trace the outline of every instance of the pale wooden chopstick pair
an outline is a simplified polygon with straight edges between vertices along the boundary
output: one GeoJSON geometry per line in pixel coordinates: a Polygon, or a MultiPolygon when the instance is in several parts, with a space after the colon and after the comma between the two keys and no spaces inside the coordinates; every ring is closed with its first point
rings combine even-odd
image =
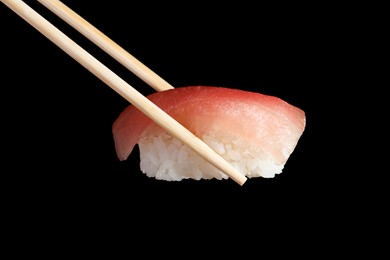
{"type": "MultiPolygon", "coordinates": [[[[152,120],[192,149],[205,159],[223,172],[240,185],[242,185],[246,182],[247,178],[219,155],[200,139],[127,83],[77,44],[21,0],[0,0],[2,2],[31,25],[106,84],[136,107],[152,120]]],[[[60,17],[116,59],[123,65],[151,86],[158,91],[173,89],[173,87],[102,33],[58,0],[37,0],[60,17]]]]}

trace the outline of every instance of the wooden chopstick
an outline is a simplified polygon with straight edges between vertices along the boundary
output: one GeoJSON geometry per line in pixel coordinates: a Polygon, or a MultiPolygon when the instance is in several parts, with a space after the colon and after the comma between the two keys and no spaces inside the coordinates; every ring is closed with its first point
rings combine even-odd
{"type": "Polygon", "coordinates": [[[74,28],[110,55],[120,63],[157,91],[161,91],[175,88],[167,82],[133,56],[87,21],[75,12],[60,1],[56,0],[36,0],[39,2],[50,10],[74,28]]]}
{"type": "Polygon", "coordinates": [[[118,76],[58,29],[21,0],[0,0],[2,2],[22,18],[74,59],[100,79],[115,91],[131,103],[147,116],[171,134],[176,137],[191,148],[201,156],[228,176],[240,185],[242,185],[246,182],[247,178],[200,139],[183,126],[140,93],[118,76]]]}

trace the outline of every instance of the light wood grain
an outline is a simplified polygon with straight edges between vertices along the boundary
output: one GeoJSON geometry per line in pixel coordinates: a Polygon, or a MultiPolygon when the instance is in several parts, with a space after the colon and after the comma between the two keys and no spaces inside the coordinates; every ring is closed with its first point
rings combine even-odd
{"type": "Polygon", "coordinates": [[[36,0],[42,4],[66,22],[110,55],[120,63],[157,91],[161,91],[175,88],[167,82],[153,71],[120,46],[83,18],[60,1],[56,0],[36,0]]]}
{"type": "Polygon", "coordinates": [[[219,155],[206,144],[144,96],[118,76],[68,37],[30,7],[22,1],[18,0],[0,0],[7,6],[36,29],[79,63],[127,100],[164,129],[190,147],[202,157],[219,169],[241,186],[246,182],[247,178],[219,155]]]}

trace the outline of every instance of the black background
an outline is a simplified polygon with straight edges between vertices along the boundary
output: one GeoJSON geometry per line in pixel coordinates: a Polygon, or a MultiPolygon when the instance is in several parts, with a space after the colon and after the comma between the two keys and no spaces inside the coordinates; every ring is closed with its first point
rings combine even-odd
{"type": "MultiPolygon", "coordinates": [[[[5,167],[2,175],[13,179],[2,184],[11,188],[7,199],[16,199],[15,207],[30,215],[39,214],[44,210],[50,212],[47,220],[65,216],[64,226],[71,226],[68,222],[80,223],[95,231],[99,223],[121,229],[145,226],[169,229],[178,225],[185,229],[194,224],[211,224],[215,229],[190,231],[209,236],[224,230],[245,230],[254,237],[268,229],[281,228],[289,240],[301,232],[307,238],[326,233],[341,236],[345,233],[334,232],[334,223],[343,223],[346,232],[350,232],[348,218],[340,212],[355,204],[355,200],[348,196],[339,196],[345,184],[339,162],[343,158],[329,158],[328,149],[334,149],[332,134],[344,135],[347,131],[334,127],[332,109],[339,101],[336,94],[344,82],[337,78],[344,72],[342,64],[345,60],[337,54],[343,47],[342,34],[333,23],[340,13],[332,9],[331,16],[320,7],[301,6],[294,4],[271,6],[236,3],[213,6],[201,2],[181,4],[138,3],[135,7],[125,1],[67,1],[62,1],[175,87],[194,85],[211,85],[242,89],[277,96],[306,111],[307,126],[296,148],[285,166],[283,173],[272,179],[254,178],[240,186],[231,180],[225,180],[166,182],[147,177],[139,171],[139,152],[135,149],[127,161],[121,163],[116,157],[111,130],[112,124],[119,114],[129,103],[93,75],[4,5],[0,6],[0,22],[2,26],[1,52],[2,78],[2,163],[5,167]]],[[[124,68],[43,6],[34,1],[26,1],[37,11],[144,95],[154,93],[153,89],[124,68]]],[[[235,239],[227,237],[232,244],[235,239]]]]}

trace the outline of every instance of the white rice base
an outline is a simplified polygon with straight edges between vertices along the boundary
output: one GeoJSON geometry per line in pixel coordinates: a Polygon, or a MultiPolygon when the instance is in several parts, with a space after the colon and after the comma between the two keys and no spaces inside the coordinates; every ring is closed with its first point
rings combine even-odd
{"type": "MultiPolygon", "coordinates": [[[[179,181],[185,179],[192,179],[196,180],[205,179],[228,179],[228,176],[201,157],[190,148],[175,137],[173,137],[163,130],[157,134],[153,135],[143,135],[140,139],[138,143],[140,154],[140,165],[141,171],[149,177],[153,177],[160,180],[173,181],[179,181]]],[[[249,178],[257,177],[272,178],[277,174],[281,173],[284,166],[275,162],[271,156],[258,147],[252,146],[236,137],[230,136],[225,133],[208,133],[200,138],[226,160],[232,164],[235,168],[249,178]]]]}

